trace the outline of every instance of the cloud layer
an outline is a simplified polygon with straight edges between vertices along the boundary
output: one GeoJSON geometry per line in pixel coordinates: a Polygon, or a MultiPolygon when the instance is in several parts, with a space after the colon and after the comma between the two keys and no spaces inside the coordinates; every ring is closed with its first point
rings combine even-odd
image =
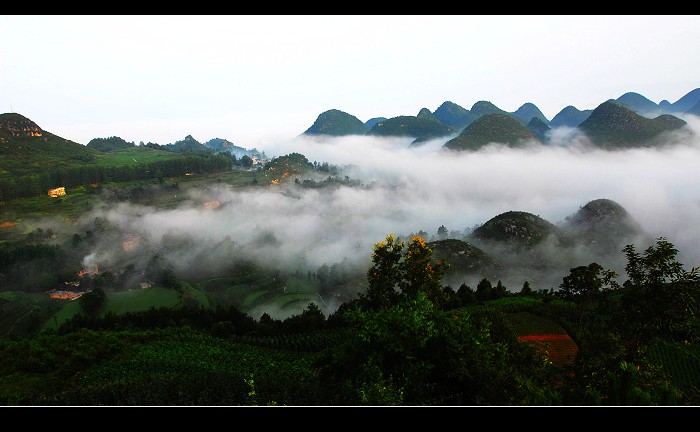
{"type": "MultiPolygon", "coordinates": [[[[235,189],[225,186],[190,192],[187,200],[176,207],[167,209],[121,204],[86,215],[87,221],[99,216],[105,217],[125,232],[139,235],[152,250],[162,249],[165,260],[181,273],[196,268],[215,274],[237,256],[253,257],[277,268],[304,272],[345,260],[365,268],[369,263],[373,245],[389,233],[406,234],[423,230],[433,235],[442,224],[450,231],[462,232],[503,212],[517,210],[532,213],[556,224],[590,201],[599,198],[611,199],[623,206],[651,237],[666,236],[679,250],[679,260],[688,267],[700,263],[700,169],[700,139],[686,132],[668,136],[666,145],[660,148],[605,151],[590,148],[575,130],[554,131],[552,145],[532,145],[522,149],[512,149],[493,144],[477,152],[455,153],[441,149],[446,139],[432,141],[416,148],[409,147],[411,139],[391,139],[371,137],[301,138],[277,143],[263,149],[269,155],[282,155],[294,152],[302,153],[311,161],[325,162],[348,167],[342,174],[363,182],[363,187],[302,189],[290,181],[284,185],[247,189],[235,189]],[[203,202],[219,199],[221,206],[216,209],[204,208],[203,202]]],[[[122,260],[121,243],[104,242],[87,258],[108,263],[122,260]]],[[[697,131],[700,125],[696,118],[689,118],[689,129],[697,131]]]]}

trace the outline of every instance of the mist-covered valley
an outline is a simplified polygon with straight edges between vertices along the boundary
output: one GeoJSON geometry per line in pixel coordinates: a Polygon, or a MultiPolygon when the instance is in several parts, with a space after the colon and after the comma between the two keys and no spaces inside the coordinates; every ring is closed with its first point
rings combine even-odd
{"type": "MultiPolygon", "coordinates": [[[[361,136],[339,137],[299,137],[264,148],[267,154],[281,156],[298,152],[311,161],[326,162],[339,168],[338,175],[353,180],[353,184],[311,188],[300,186],[308,178],[323,179],[324,173],[291,174],[282,182],[261,187],[233,187],[224,183],[172,192],[181,195],[177,204],[166,207],[105,200],[80,217],[80,226],[93,231],[95,220],[107,221],[109,228],[84,254],[82,265],[117,272],[131,264],[145,270],[157,254],[160,267],[172,268],[178,277],[194,281],[226,275],[240,262],[254,263],[279,274],[314,275],[323,266],[334,267],[341,295],[320,297],[326,313],[366,289],[365,272],[370,263],[373,245],[392,233],[408,241],[413,234],[423,235],[427,241],[449,238],[466,241],[484,251],[496,264],[497,271],[449,272],[444,282],[456,290],[464,282],[473,288],[482,277],[497,278],[511,291],[518,291],[526,280],[535,289],[556,289],[570,268],[596,262],[619,273],[623,282],[625,258],[621,247],[632,242],[642,251],[657,237],[665,237],[679,249],[678,259],[688,267],[700,263],[699,232],[696,227],[700,216],[700,171],[699,122],[691,115],[686,130],[666,135],[664,146],[610,151],[595,148],[576,129],[554,129],[549,143],[513,148],[495,144],[476,151],[452,152],[441,147],[447,139],[430,141],[420,146],[411,146],[411,139],[361,136]],[[473,230],[500,214],[514,210],[535,215],[573,234],[566,221],[587,203],[604,198],[620,205],[641,229],[637,235],[610,240],[613,248],[551,236],[526,248],[515,249],[503,243],[481,240],[472,236],[473,230]],[[447,231],[437,235],[441,225],[447,231]]],[[[289,309],[285,312],[256,310],[254,314],[291,315],[299,310],[289,309]]]]}

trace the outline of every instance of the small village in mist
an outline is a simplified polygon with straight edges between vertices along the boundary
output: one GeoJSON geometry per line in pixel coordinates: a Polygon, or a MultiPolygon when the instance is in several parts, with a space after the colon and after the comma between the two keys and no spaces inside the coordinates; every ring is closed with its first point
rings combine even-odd
{"type": "Polygon", "coordinates": [[[179,278],[196,281],[227,276],[236,263],[246,261],[283,275],[312,275],[313,280],[333,267],[337,292],[315,293],[281,310],[273,304],[250,310],[256,319],[265,312],[280,320],[301,312],[310,300],[316,302],[326,315],[334,312],[339,304],[366,290],[365,277],[373,245],[390,233],[408,241],[417,234],[429,241],[452,239],[475,243],[503,268],[486,272],[450,271],[446,281],[455,290],[463,283],[473,287],[484,277],[503,282],[510,291],[519,291],[526,280],[534,289],[555,290],[571,268],[599,261],[623,275],[626,261],[621,248],[630,243],[643,250],[658,237],[667,237],[678,249],[681,262],[700,263],[697,224],[700,200],[689,187],[700,180],[694,166],[700,159],[697,135],[669,138],[669,147],[608,151],[588,147],[574,138],[516,149],[495,145],[477,152],[454,155],[440,150],[445,140],[436,140],[418,148],[409,148],[410,139],[363,137],[296,138],[265,152],[283,157],[296,152],[315,164],[333,167],[333,173],[316,170],[286,176],[255,167],[246,172],[259,175],[258,186],[244,188],[218,183],[165,192],[177,202],[166,207],[113,198],[108,189],[90,210],[68,225],[52,219],[36,224],[72,239],[73,234],[91,232],[90,241],[81,246],[80,270],[98,267],[120,277],[128,266],[134,267],[127,289],[154,282],[148,270],[157,255],[158,266],[172,269],[179,278]],[[527,251],[514,251],[510,246],[472,238],[472,231],[491,219],[510,210],[530,213],[565,229],[568,220],[587,203],[604,198],[623,206],[640,230],[602,249],[586,243],[570,244],[555,235],[527,251]],[[304,181],[323,181],[329,178],[342,180],[327,187],[303,187],[304,181]]]}

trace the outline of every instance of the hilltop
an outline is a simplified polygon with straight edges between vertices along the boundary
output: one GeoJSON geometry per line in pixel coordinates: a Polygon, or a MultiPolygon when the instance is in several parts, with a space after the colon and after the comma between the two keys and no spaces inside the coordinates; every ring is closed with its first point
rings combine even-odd
{"type": "Polygon", "coordinates": [[[86,146],[61,137],[44,130],[31,120],[17,113],[0,114],[0,185],[0,201],[25,197],[46,195],[49,189],[63,186],[67,188],[89,185],[94,187],[105,182],[139,180],[164,176],[177,177],[189,172],[219,172],[230,168],[234,161],[227,157],[213,155],[213,151],[207,148],[190,136],[181,141],[163,146],[151,143],[140,146],[135,146],[119,137],[95,138],[86,146]]]}
{"type": "Polygon", "coordinates": [[[468,110],[457,104],[450,101],[445,101],[434,112],[435,117],[445,124],[456,129],[465,126],[471,119],[470,115],[468,110]]]}
{"type": "Polygon", "coordinates": [[[517,249],[529,247],[539,244],[551,235],[560,235],[559,228],[555,225],[538,216],[531,213],[520,211],[508,211],[494,217],[479,227],[472,233],[472,237],[478,240],[496,242],[501,242],[514,247],[517,249]]]}
{"type": "Polygon", "coordinates": [[[537,118],[539,121],[545,125],[549,125],[550,122],[537,106],[529,102],[524,104],[520,107],[514,112],[512,114],[520,119],[522,123],[526,125],[530,123],[533,118],[537,118]]]}
{"type": "Polygon", "coordinates": [[[453,276],[473,275],[479,277],[493,277],[503,270],[494,259],[481,249],[466,241],[455,239],[445,239],[443,240],[438,240],[427,243],[433,250],[435,258],[441,260],[446,260],[450,265],[446,275],[449,278],[453,276]]]}
{"type": "Polygon", "coordinates": [[[368,129],[358,118],[347,113],[336,109],[331,109],[320,114],[314,124],[303,133],[305,135],[325,135],[334,136],[357,135],[363,135],[367,133],[368,129]]]}
{"type": "Polygon", "coordinates": [[[652,140],[664,132],[678,129],[687,123],[670,115],[661,116],[654,119],[649,119],[638,114],[615,101],[609,100],[598,106],[585,121],[580,124],[579,128],[597,145],[607,148],[619,148],[652,145],[652,140]]]}
{"type": "Polygon", "coordinates": [[[128,142],[121,138],[116,136],[113,136],[108,138],[95,138],[90,141],[87,145],[88,148],[92,148],[101,152],[109,152],[122,149],[134,147],[136,145],[132,142],[128,142]]]}
{"type": "Polygon", "coordinates": [[[593,110],[584,110],[582,111],[573,106],[569,105],[563,109],[550,121],[549,126],[553,128],[560,127],[570,127],[575,128],[589,117],[593,110]]]}
{"type": "Polygon", "coordinates": [[[568,230],[578,241],[603,253],[612,253],[620,251],[623,246],[646,236],[644,230],[620,204],[610,199],[597,199],[589,202],[580,208],[577,212],[566,218],[563,229],[568,230]]]}
{"type": "Polygon", "coordinates": [[[421,118],[414,116],[399,116],[377,123],[368,133],[369,135],[380,136],[396,136],[413,137],[419,140],[424,140],[446,136],[453,134],[453,129],[441,123],[431,119],[421,118]]]}
{"type": "Polygon", "coordinates": [[[100,152],[94,149],[61,137],[44,130],[31,120],[17,113],[0,114],[0,168],[0,178],[6,178],[31,175],[44,172],[48,169],[66,168],[93,161],[100,152]]]}
{"type": "Polygon", "coordinates": [[[517,147],[527,140],[540,141],[534,133],[511,116],[512,115],[502,113],[486,114],[475,121],[468,126],[456,137],[446,142],[444,147],[453,150],[476,150],[490,143],[498,143],[505,144],[511,147],[517,147]]]}
{"type": "Polygon", "coordinates": [[[648,115],[656,113],[660,110],[658,105],[647,98],[638,93],[632,92],[628,92],[616,99],[617,102],[641,115],[648,115]]]}

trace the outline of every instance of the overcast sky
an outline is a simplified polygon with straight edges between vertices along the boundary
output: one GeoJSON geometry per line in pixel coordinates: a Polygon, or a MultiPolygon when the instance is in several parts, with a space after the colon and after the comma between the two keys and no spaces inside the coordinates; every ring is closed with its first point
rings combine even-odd
{"type": "Polygon", "coordinates": [[[535,103],[550,119],[568,104],[587,110],[632,90],[656,102],[666,99],[672,103],[699,86],[700,57],[695,46],[700,39],[700,16],[316,16],[4,16],[0,16],[0,112],[17,112],[35,121],[45,130],[83,144],[95,137],[119,136],[129,141],[170,143],[190,135],[202,142],[219,136],[244,147],[261,149],[301,134],[327,109],[340,109],[364,121],[381,116],[416,115],[423,106],[434,112],[447,99],[468,109],[478,100],[487,100],[510,112],[527,102],[535,103]]]}

